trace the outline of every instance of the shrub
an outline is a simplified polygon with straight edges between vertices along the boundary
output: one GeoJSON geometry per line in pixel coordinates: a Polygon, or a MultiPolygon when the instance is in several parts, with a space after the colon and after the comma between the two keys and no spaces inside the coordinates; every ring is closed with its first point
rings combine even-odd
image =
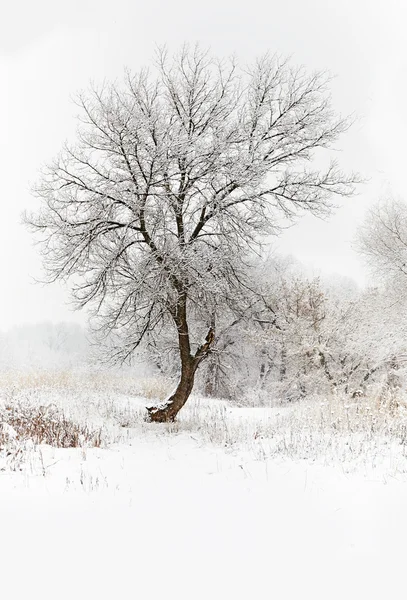
{"type": "Polygon", "coordinates": [[[47,444],[55,447],[68,448],[87,446],[99,447],[101,443],[101,430],[92,430],[86,425],[80,424],[68,418],[66,414],[55,406],[37,406],[20,401],[15,403],[7,403],[0,408],[0,422],[2,426],[0,430],[0,448],[12,439],[19,441],[31,440],[35,444],[47,444]]]}

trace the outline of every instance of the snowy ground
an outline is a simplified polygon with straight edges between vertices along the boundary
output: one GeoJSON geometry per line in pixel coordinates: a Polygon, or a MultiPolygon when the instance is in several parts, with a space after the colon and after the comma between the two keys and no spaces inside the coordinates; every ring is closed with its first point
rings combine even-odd
{"type": "MultiPolygon", "coordinates": [[[[248,433],[263,431],[255,421],[265,422],[271,415],[262,409],[227,409],[223,405],[192,407],[180,426],[147,425],[137,421],[120,429],[111,424],[130,412],[129,401],[137,416],[140,404],[118,397],[109,403],[111,445],[103,448],[63,449],[26,446],[24,460],[14,471],[7,467],[0,475],[1,540],[0,554],[2,598],[19,599],[108,599],[236,599],[240,598],[313,599],[365,599],[405,597],[404,567],[407,526],[407,476],[390,462],[373,467],[370,457],[362,462],[325,461],[270,452],[271,440],[262,439],[259,447],[247,445],[248,433]],[[209,438],[209,416],[222,418],[229,437],[215,429],[212,442],[209,438]],[[240,445],[235,438],[243,420],[253,425],[243,432],[240,445]],[[197,418],[198,407],[203,415],[200,427],[197,418]]],[[[88,395],[80,410],[95,424],[105,409],[88,395]]],[[[71,393],[68,402],[72,412],[81,397],[71,393]]],[[[403,454],[398,453],[396,464],[399,468],[403,454]]],[[[56,393],[53,402],[62,401],[56,393]]]]}

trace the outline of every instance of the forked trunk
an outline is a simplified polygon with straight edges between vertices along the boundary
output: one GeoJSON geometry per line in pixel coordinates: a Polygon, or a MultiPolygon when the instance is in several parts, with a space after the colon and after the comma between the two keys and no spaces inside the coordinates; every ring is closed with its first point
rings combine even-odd
{"type": "Polygon", "coordinates": [[[153,422],[169,422],[174,421],[178,413],[188,399],[194,386],[195,373],[199,364],[209,353],[214,340],[214,329],[210,326],[205,342],[196,350],[195,354],[191,355],[191,349],[188,326],[186,305],[187,299],[186,292],[180,293],[180,295],[174,315],[174,319],[178,332],[178,336],[181,367],[181,374],[179,383],[174,393],[164,402],[156,406],[151,407],[147,407],[148,413],[148,419],[153,422]]]}
{"type": "Polygon", "coordinates": [[[187,364],[182,365],[181,377],[177,387],[173,394],[164,402],[159,405],[147,408],[149,415],[149,420],[153,422],[170,422],[174,421],[178,413],[188,399],[191,393],[193,388],[197,363],[192,357],[187,364]]]}

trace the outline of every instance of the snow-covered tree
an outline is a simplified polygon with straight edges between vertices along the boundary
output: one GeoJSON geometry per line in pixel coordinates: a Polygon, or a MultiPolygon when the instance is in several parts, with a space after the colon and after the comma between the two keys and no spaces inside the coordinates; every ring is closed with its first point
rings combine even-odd
{"type": "Polygon", "coordinates": [[[390,379],[404,375],[406,359],[406,321],[402,316],[405,311],[405,302],[389,302],[388,290],[374,289],[361,290],[345,281],[328,281],[318,278],[309,278],[301,267],[275,257],[257,265],[256,278],[258,288],[251,312],[232,329],[218,336],[214,349],[201,372],[205,385],[200,384],[207,393],[243,400],[248,394],[251,402],[291,402],[313,395],[327,396],[338,393],[355,398],[387,386],[390,379]]]}
{"type": "Polygon", "coordinates": [[[390,278],[399,282],[401,286],[406,286],[407,282],[407,205],[400,200],[390,199],[380,202],[368,212],[364,223],[359,230],[357,242],[359,251],[376,273],[382,276],[387,280],[390,278]]]}
{"type": "Polygon", "coordinates": [[[153,421],[173,420],[192,392],[196,370],[214,346],[218,308],[227,309],[232,321],[244,311],[250,279],[247,258],[265,237],[275,232],[280,216],[294,217],[300,210],[321,214],[330,208],[332,194],[351,195],[355,177],[343,174],[334,162],[324,169],[312,167],[316,152],[329,149],[349,126],[347,121],[334,115],[329,98],[329,78],[324,74],[310,73],[268,54],[249,67],[239,67],[235,59],[217,60],[201,48],[184,48],[171,59],[165,50],[158,52],[153,72],[146,70],[126,75],[123,84],[104,85],[80,96],[81,124],[76,145],[68,145],[45,171],[35,191],[42,201],[41,211],[26,218],[39,237],[44,262],[50,281],[69,278],[77,307],[90,306],[94,330],[109,337],[111,359],[124,360],[137,350],[146,335],[159,337],[161,328],[171,326],[179,352],[180,378],[177,388],[164,404],[148,408],[153,421]]]}

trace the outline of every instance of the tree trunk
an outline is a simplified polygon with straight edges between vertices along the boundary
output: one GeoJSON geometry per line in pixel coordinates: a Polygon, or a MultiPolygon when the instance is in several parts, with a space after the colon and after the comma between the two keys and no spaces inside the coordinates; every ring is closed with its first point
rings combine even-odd
{"type": "Polygon", "coordinates": [[[178,413],[190,396],[194,383],[196,369],[198,364],[192,356],[189,361],[182,362],[180,380],[176,389],[172,395],[164,402],[159,405],[147,408],[149,414],[148,417],[149,421],[154,422],[170,422],[174,421],[178,413]]]}
{"type": "Polygon", "coordinates": [[[281,350],[280,376],[280,381],[284,381],[286,377],[287,371],[287,363],[286,365],[287,357],[287,353],[286,348],[284,343],[281,350]]]}
{"type": "Polygon", "coordinates": [[[179,383],[174,393],[164,402],[156,406],[147,407],[148,415],[148,420],[155,422],[169,422],[174,421],[179,411],[184,405],[188,399],[193,388],[195,377],[195,373],[199,364],[209,353],[214,340],[214,328],[210,326],[205,342],[197,348],[195,354],[191,354],[191,348],[187,315],[187,295],[185,291],[179,288],[180,293],[176,307],[173,314],[173,318],[178,332],[178,338],[181,368],[181,374],[179,383]]]}
{"type": "Polygon", "coordinates": [[[211,362],[208,368],[206,375],[204,389],[204,393],[206,397],[213,397],[215,396],[217,373],[217,368],[215,363],[211,362]]]}

